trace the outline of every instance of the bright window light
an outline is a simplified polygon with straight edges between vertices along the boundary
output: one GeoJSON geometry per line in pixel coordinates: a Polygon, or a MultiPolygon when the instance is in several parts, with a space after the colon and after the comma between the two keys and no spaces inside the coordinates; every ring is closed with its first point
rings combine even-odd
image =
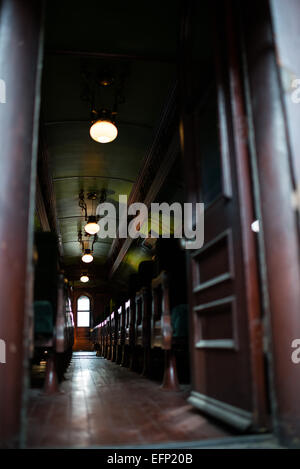
{"type": "Polygon", "coordinates": [[[77,323],[77,327],[89,327],[90,323],[90,315],[89,311],[78,311],[77,323]]]}
{"type": "Polygon", "coordinates": [[[78,298],[77,305],[77,327],[90,327],[90,302],[89,298],[85,296],[82,296],[78,298]]]}

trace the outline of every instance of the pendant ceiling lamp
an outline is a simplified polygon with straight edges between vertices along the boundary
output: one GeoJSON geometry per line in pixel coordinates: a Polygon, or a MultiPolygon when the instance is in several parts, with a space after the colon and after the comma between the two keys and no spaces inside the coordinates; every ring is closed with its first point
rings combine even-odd
{"type": "Polygon", "coordinates": [[[87,198],[89,202],[89,210],[93,213],[89,216],[87,215],[88,211],[88,206],[85,200],[84,190],[81,190],[79,194],[79,206],[83,212],[85,221],[87,222],[83,231],[81,225],[78,233],[78,241],[80,244],[82,254],[81,259],[84,263],[89,263],[93,261],[93,257],[94,245],[98,238],[97,234],[100,228],[98,224],[99,216],[94,215],[96,210],[94,205],[100,204],[105,202],[106,198],[106,190],[102,189],[98,195],[96,192],[91,192],[87,194],[87,198]]]}
{"type": "Polygon", "coordinates": [[[89,277],[87,275],[83,275],[80,277],[80,281],[83,283],[85,283],[89,282],[89,277]]]}
{"type": "Polygon", "coordinates": [[[99,231],[100,228],[98,224],[98,218],[95,214],[97,206],[97,198],[99,202],[103,201],[103,193],[106,198],[106,194],[104,190],[101,191],[101,196],[99,200],[97,193],[91,192],[87,194],[87,198],[90,202],[89,201],[90,207],[89,206],[90,214],[88,217],[88,207],[84,197],[84,191],[82,190],[79,194],[79,205],[84,213],[85,220],[88,221],[84,227],[85,231],[88,235],[96,235],[99,231]]]}
{"type": "MultiPolygon", "coordinates": [[[[118,134],[118,130],[114,122],[113,123],[112,113],[106,110],[102,110],[99,114],[99,117],[92,121],[92,124],[90,128],[90,134],[91,138],[97,142],[102,143],[109,143],[115,140],[118,134]]],[[[97,114],[94,110],[93,115],[97,114]]]]}
{"type": "Polygon", "coordinates": [[[85,249],[83,253],[82,258],[81,258],[84,263],[89,263],[93,261],[93,257],[92,252],[90,249],[85,249]]]}
{"type": "Polygon", "coordinates": [[[91,113],[91,125],[89,131],[90,137],[95,141],[99,143],[109,143],[114,141],[118,135],[118,129],[116,123],[116,117],[118,113],[118,107],[125,102],[124,91],[125,79],[129,72],[128,64],[120,64],[112,66],[109,70],[106,68],[99,68],[97,65],[82,65],[81,74],[82,79],[81,84],[82,91],[81,95],[82,99],[89,102],[91,113]]]}
{"type": "Polygon", "coordinates": [[[99,230],[100,228],[97,222],[97,220],[95,216],[89,216],[88,219],[88,221],[84,228],[87,233],[91,235],[95,235],[99,230]]]}

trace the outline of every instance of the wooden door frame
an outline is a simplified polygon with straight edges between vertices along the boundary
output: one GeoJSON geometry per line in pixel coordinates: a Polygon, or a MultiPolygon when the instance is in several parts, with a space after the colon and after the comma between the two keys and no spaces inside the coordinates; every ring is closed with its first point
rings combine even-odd
{"type": "Polygon", "coordinates": [[[293,37],[298,37],[298,26],[289,28],[289,19],[296,18],[300,10],[299,2],[290,1],[288,7],[284,3],[282,15],[278,16],[280,9],[277,0],[254,0],[240,4],[241,24],[243,33],[244,51],[244,80],[247,91],[247,112],[249,120],[250,146],[256,169],[254,176],[257,184],[256,200],[260,213],[261,229],[259,235],[260,241],[262,291],[264,296],[264,310],[266,318],[266,335],[268,342],[268,353],[270,364],[270,381],[272,408],[272,420],[275,433],[283,444],[299,447],[300,435],[300,409],[299,405],[300,385],[300,365],[292,364],[291,355],[293,350],[291,346],[293,339],[300,338],[300,287],[299,236],[299,214],[292,201],[299,175],[295,161],[294,149],[299,148],[299,130],[295,131],[295,127],[300,124],[300,109],[294,116],[292,121],[288,101],[290,90],[286,90],[282,80],[287,71],[282,68],[282,60],[286,58],[294,60],[296,70],[300,73],[300,58],[292,51],[288,51],[288,46],[294,47],[293,37]],[[294,7],[289,12],[285,9],[294,7]]]}
{"type": "Polygon", "coordinates": [[[33,247],[35,196],[41,77],[43,57],[44,2],[36,0],[21,2],[17,0],[2,0],[0,7],[0,74],[6,85],[6,103],[0,103],[0,121],[1,159],[0,184],[2,192],[1,207],[0,232],[2,254],[0,266],[0,290],[1,304],[0,325],[1,337],[7,343],[6,364],[0,364],[0,447],[18,447],[23,443],[24,435],[24,422],[27,380],[26,374],[29,357],[29,342],[33,325],[33,247]]]}

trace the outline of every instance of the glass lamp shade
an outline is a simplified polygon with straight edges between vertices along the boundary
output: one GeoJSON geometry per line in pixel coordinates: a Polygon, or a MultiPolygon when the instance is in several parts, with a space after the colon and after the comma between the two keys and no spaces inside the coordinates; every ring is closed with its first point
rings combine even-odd
{"type": "Polygon", "coordinates": [[[83,275],[80,277],[80,281],[84,283],[87,283],[89,281],[89,277],[87,275],[83,275]]]}
{"type": "Polygon", "coordinates": [[[100,227],[99,226],[97,222],[96,223],[96,218],[91,216],[90,218],[89,216],[88,223],[84,226],[85,230],[88,234],[92,235],[96,234],[99,230],[100,227]]]}
{"type": "Polygon", "coordinates": [[[89,263],[93,261],[93,257],[91,253],[90,249],[85,249],[84,253],[82,257],[82,261],[86,263],[89,263]]]}
{"type": "Polygon", "coordinates": [[[97,120],[97,121],[93,123],[90,129],[90,135],[92,139],[98,142],[103,143],[108,143],[113,141],[117,137],[118,133],[117,127],[111,122],[108,120],[97,120]]]}

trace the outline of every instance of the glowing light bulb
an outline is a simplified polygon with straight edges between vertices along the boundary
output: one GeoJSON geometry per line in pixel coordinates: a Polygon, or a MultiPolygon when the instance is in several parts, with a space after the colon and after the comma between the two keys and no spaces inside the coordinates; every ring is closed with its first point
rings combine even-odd
{"type": "Polygon", "coordinates": [[[89,263],[93,261],[93,257],[91,253],[91,250],[89,249],[85,249],[84,253],[82,257],[82,261],[86,263],[89,263]]]}
{"type": "Polygon", "coordinates": [[[82,256],[82,261],[86,263],[89,263],[93,261],[93,256],[90,254],[86,254],[82,256]]]}
{"type": "Polygon", "coordinates": [[[80,277],[80,281],[84,283],[90,282],[89,281],[89,277],[87,275],[83,275],[80,277]]]}
{"type": "Polygon", "coordinates": [[[108,120],[97,120],[97,121],[93,123],[90,129],[90,135],[92,139],[98,142],[103,143],[107,143],[112,142],[116,138],[118,134],[118,130],[116,126],[111,122],[108,120]]]}
{"type": "Polygon", "coordinates": [[[88,219],[88,223],[86,224],[84,228],[87,233],[91,235],[97,234],[100,228],[96,220],[96,217],[92,216],[91,215],[88,219]]]}

